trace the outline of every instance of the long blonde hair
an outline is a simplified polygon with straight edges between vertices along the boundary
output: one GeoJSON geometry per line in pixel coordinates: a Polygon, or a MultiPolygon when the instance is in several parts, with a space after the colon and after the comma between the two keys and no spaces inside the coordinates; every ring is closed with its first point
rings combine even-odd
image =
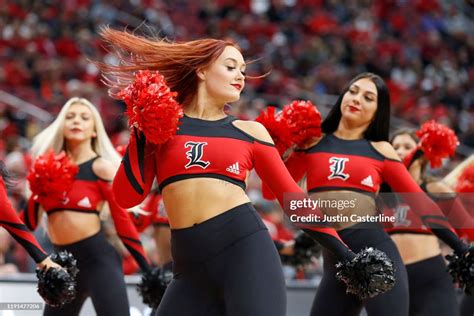
{"type": "Polygon", "coordinates": [[[452,188],[456,187],[458,179],[464,170],[464,169],[468,167],[472,164],[474,164],[474,155],[472,155],[467,158],[461,163],[457,166],[447,175],[442,180],[452,188]]]}
{"type": "MultiPolygon", "coordinates": [[[[64,150],[64,139],[63,130],[67,112],[72,105],[78,103],[87,106],[91,111],[95,127],[96,137],[92,139],[92,148],[98,155],[111,162],[118,170],[121,160],[120,156],[113,146],[106,132],[101,116],[95,106],[85,98],[73,97],[66,102],[59,113],[56,119],[44,130],[33,139],[33,144],[31,150],[32,157],[36,158],[52,148],[56,154],[64,150]]],[[[108,203],[105,202],[100,213],[100,218],[104,220],[108,219],[110,213],[108,203]]],[[[29,197],[32,193],[27,188],[26,196],[29,197]]],[[[47,223],[44,220],[43,225],[46,231],[47,223]]]]}
{"type": "Polygon", "coordinates": [[[96,137],[92,139],[92,148],[98,155],[111,162],[118,168],[121,160],[120,156],[114,148],[106,132],[101,116],[95,106],[85,98],[73,97],[66,102],[59,113],[56,119],[44,130],[33,139],[33,144],[31,149],[31,153],[34,159],[52,148],[56,154],[65,149],[64,146],[64,141],[63,130],[67,112],[73,104],[81,104],[87,106],[91,111],[95,127],[96,137]]]}

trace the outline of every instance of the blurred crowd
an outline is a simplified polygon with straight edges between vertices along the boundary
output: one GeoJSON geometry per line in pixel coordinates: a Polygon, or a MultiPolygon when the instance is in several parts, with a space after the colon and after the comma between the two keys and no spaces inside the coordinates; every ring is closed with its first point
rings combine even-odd
{"type": "MultiPolygon", "coordinates": [[[[187,40],[204,37],[231,38],[237,41],[251,62],[248,73],[251,77],[269,73],[267,77],[248,80],[244,97],[231,108],[232,114],[251,120],[268,104],[280,106],[293,99],[309,98],[316,104],[330,105],[325,96],[338,94],[349,79],[359,72],[370,71],[382,75],[390,87],[394,115],[417,125],[431,117],[452,127],[466,146],[474,147],[474,9],[469,1],[413,0],[196,0],[0,0],[0,90],[20,98],[54,115],[69,97],[79,95],[89,99],[99,108],[115,145],[126,143],[125,122],[123,118],[123,104],[110,98],[93,61],[117,62],[96,35],[103,24],[148,35],[165,36],[172,40],[187,40]]],[[[27,153],[32,137],[48,123],[8,105],[0,96],[0,157],[19,180],[24,178],[31,162],[27,153]]],[[[17,208],[22,207],[25,184],[21,181],[10,191],[17,208]]],[[[249,187],[257,200],[259,184],[256,179],[249,187]]],[[[0,265],[3,257],[0,250],[0,265]]]]}

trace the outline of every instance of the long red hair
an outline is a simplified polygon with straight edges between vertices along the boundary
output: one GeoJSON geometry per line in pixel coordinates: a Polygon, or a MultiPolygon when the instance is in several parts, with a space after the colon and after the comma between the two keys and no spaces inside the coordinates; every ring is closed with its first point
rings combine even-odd
{"type": "Polygon", "coordinates": [[[119,31],[106,27],[101,30],[99,34],[110,47],[112,51],[122,62],[118,65],[113,65],[102,63],[97,63],[103,75],[104,80],[109,88],[109,94],[116,99],[118,90],[128,85],[133,78],[135,72],[139,70],[158,70],[165,78],[170,89],[178,93],[177,101],[182,105],[191,101],[197,92],[198,79],[196,71],[207,67],[219,57],[227,46],[233,46],[240,51],[240,47],[234,42],[227,40],[209,39],[211,38],[182,42],[171,42],[162,38],[149,38],[138,36],[126,31],[119,31]]]}

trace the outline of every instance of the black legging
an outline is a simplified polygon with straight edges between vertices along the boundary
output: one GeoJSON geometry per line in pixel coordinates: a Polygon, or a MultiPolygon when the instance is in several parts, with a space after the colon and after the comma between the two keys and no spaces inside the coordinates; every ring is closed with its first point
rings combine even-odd
{"type": "Polygon", "coordinates": [[[464,293],[462,296],[460,306],[460,315],[463,316],[470,316],[474,315],[474,296],[470,295],[468,295],[464,293]]]}
{"type": "Polygon", "coordinates": [[[255,316],[286,316],[286,295],[284,278],[279,257],[275,247],[265,226],[251,204],[247,203],[236,207],[204,222],[189,228],[172,230],[172,249],[174,278],[168,287],[156,314],[160,316],[215,316],[219,315],[234,316],[250,315],[255,316]]]}
{"type": "Polygon", "coordinates": [[[377,224],[363,225],[370,228],[360,228],[363,224],[356,224],[350,228],[339,231],[340,238],[356,253],[366,247],[374,247],[386,253],[394,263],[396,283],[393,289],[388,292],[364,301],[359,300],[355,295],[350,294],[346,294],[346,285],[335,278],[335,265],[337,262],[336,258],[326,250],[323,250],[324,266],[324,273],[311,309],[311,316],[347,316],[358,315],[364,306],[369,316],[404,316],[408,315],[409,306],[408,287],[408,283],[406,270],[396,246],[387,233],[377,224]]]}
{"type": "Polygon", "coordinates": [[[83,240],[68,245],[54,246],[59,250],[66,250],[72,253],[78,262],[78,267],[80,271],[77,276],[77,286],[78,292],[75,300],[61,308],[54,308],[46,305],[43,315],[50,316],[70,316],[79,315],[81,309],[86,298],[90,296],[97,315],[107,316],[112,315],[129,316],[129,305],[122,267],[122,261],[118,253],[107,241],[102,231],[96,234],[83,240]]]}
{"type": "Polygon", "coordinates": [[[408,275],[410,300],[410,316],[459,316],[459,307],[457,301],[453,283],[447,271],[446,265],[442,256],[438,255],[406,266],[408,275]]]}

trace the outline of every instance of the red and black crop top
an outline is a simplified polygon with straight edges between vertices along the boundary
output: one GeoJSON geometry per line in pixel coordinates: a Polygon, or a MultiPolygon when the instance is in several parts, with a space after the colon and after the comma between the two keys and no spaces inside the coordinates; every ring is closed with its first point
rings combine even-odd
{"type": "MultiPolygon", "coordinates": [[[[176,135],[167,142],[161,145],[155,146],[147,142],[143,134],[133,130],[130,141],[120,167],[114,179],[113,189],[119,203],[122,207],[131,208],[141,203],[148,194],[155,176],[161,190],[171,183],[190,178],[217,178],[234,184],[245,190],[245,182],[248,172],[254,168],[262,180],[267,184],[284,208],[284,193],[304,193],[293,180],[280,157],[274,145],[257,139],[233,125],[235,118],[230,116],[214,121],[203,120],[184,116],[180,121],[179,129],[176,135]]],[[[314,225],[299,226],[308,231],[324,246],[336,253],[345,255],[349,253],[347,248],[338,237],[337,232],[323,223],[314,225]]],[[[317,213],[318,209],[312,212],[317,213]]]]}
{"type": "MultiPolygon", "coordinates": [[[[111,214],[118,236],[135,259],[140,267],[145,271],[149,269],[148,261],[141,243],[138,232],[130,219],[126,210],[119,206],[114,195],[113,195],[110,181],[102,179],[95,174],[92,167],[94,162],[98,157],[97,156],[79,165],[79,170],[72,187],[65,197],[62,203],[44,203],[42,206],[48,215],[61,211],[71,211],[85,213],[99,214],[97,207],[104,201],[108,202],[111,214]]],[[[39,205],[33,198],[29,198],[28,205],[26,211],[21,215],[29,229],[33,230],[37,228],[39,217],[39,205]]]]}
{"type": "Polygon", "coordinates": [[[429,198],[412,178],[405,166],[400,162],[385,157],[375,149],[367,139],[353,140],[347,140],[341,139],[332,134],[323,136],[319,143],[301,152],[297,152],[289,158],[286,164],[293,177],[298,181],[306,174],[307,178],[307,187],[309,192],[341,190],[355,191],[375,195],[384,181],[397,193],[417,193],[415,194],[404,194],[403,199],[422,220],[427,227],[431,228],[434,233],[454,249],[460,251],[466,245],[461,245],[450,224],[436,203],[429,198]]]}
{"type": "Polygon", "coordinates": [[[182,124],[175,137],[158,148],[155,153],[156,161],[156,177],[161,191],[166,185],[180,180],[199,177],[205,177],[216,178],[236,184],[245,190],[245,182],[247,174],[253,167],[253,147],[256,139],[235,127],[231,122],[236,119],[231,116],[215,121],[209,121],[191,118],[186,116],[182,120],[182,124]]]}
{"type": "MultiPolygon", "coordinates": [[[[439,194],[430,193],[427,189],[427,183],[423,182],[420,186],[424,192],[426,192],[437,204],[449,221],[454,227],[459,235],[471,241],[474,240],[474,219],[465,208],[456,193],[437,193],[439,194]]],[[[426,228],[420,218],[411,210],[409,206],[404,203],[399,203],[396,207],[387,209],[383,212],[387,215],[394,215],[396,219],[395,223],[386,226],[386,230],[390,234],[410,233],[417,234],[431,234],[431,231],[426,228]]]]}
{"type": "Polygon", "coordinates": [[[286,165],[293,170],[296,168],[301,168],[299,174],[300,178],[305,172],[307,175],[307,184],[308,192],[313,192],[335,190],[348,190],[366,193],[377,193],[383,180],[386,158],[373,148],[369,141],[364,139],[358,140],[346,140],[340,139],[333,135],[329,134],[322,138],[318,144],[304,151],[304,154],[297,154],[291,157],[286,165]],[[294,156],[298,161],[292,159],[294,156]]]}
{"type": "Polygon", "coordinates": [[[34,260],[37,264],[45,259],[47,255],[39,244],[36,239],[21,220],[8,198],[3,178],[0,175],[0,226],[4,227],[16,241],[20,243],[34,260]]]}
{"type": "Polygon", "coordinates": [[[92,166],[94,162],[98,157],[98,156],[78,165],[79,171],[74,180],[71,190],[68,191],[62,203],[52,204],[46,203],[42,205],[46,213],[49,215],[56,212],[65,210],[78,212],[99,214],[98,208],[99,204],[105,200],[105,198],[100,187],[102,183],[107,181],[98,177],[93,171],[92,166]]]}

